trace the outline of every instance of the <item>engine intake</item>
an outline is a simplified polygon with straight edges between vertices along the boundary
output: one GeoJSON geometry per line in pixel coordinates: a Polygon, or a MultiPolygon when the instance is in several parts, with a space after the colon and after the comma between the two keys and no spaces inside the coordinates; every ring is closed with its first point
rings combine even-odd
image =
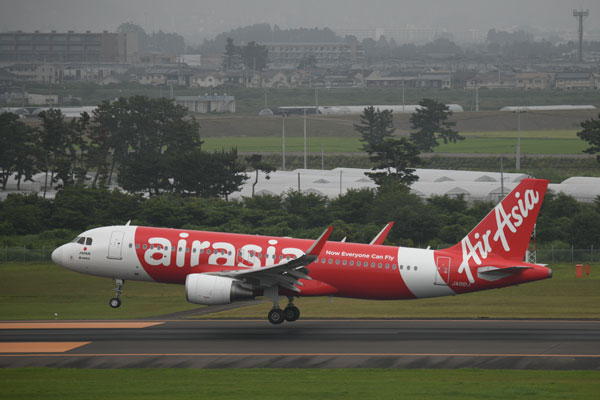
{"type": "Polygon", "coordinates": [[[185,289],[187,301],[194,304],[213,305],[228,304],[235,301],[247,300],[254,299],[254,295],[252,290],[242,286],[240,282],[231,278],[204,274],[191,274],[186,277],[185,289]]]}

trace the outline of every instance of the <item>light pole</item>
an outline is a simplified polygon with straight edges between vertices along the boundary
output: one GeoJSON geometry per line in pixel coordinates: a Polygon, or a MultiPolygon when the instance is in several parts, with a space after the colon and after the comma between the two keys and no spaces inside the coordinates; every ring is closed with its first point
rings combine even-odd
{"type": "Polygon", "coordinates": [[[304,109],[304,116],[303,120],[304,124],[304,131],[303,129],[304,135],[304,169],[307,169],[307,135],[306,126],[307,122],[306,113],[306,109],[304,109]]]}
{"type": "Polygon", "coordinates": [[[285,136],[285,114],[282,114],[282,170],[285,170],[286,159],[285,136]]]}
{"type": "Polygon", "coordinates": [[[516,171],[520,170],[520,117],[521,113],[525,112],[522,108],[518,108],[513,112],[517,113],[517,126],[518,134],[517,138],[516,159],[516,171]]]}

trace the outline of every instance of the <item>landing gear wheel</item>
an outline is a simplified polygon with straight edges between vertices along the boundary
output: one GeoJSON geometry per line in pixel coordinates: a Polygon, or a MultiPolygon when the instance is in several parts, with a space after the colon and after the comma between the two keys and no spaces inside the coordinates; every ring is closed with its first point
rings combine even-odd
{"type": "Polygon", "coordinates": [[[271,309],[268,314],[268,318],[269,322],[275,325],[277,325],[283,323],[285,319],[285,313],[280,309],[271,309]]]}
{"type": "Polygon", "coordinates": [[[298,320],[300,315],[300,311],[296,306],[290,305],[292,306],[287,306],[284,310],[285,317],[286,321],[291,322],[298,320]]]}
{"type": "Polygon", "coordinates": [[[121,303],[121,300],[118,298],[112,298],[111,300],[110,298],[109,304],[112,308],[116,308],[120,307],[121,303]]]}

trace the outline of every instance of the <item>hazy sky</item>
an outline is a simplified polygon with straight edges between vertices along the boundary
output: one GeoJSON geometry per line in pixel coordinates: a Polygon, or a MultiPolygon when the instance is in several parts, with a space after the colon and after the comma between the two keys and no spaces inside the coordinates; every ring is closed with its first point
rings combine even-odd
{"type": "Polygon", "coordinates": [[[600,26],[600,1],[596,0],[420,0],[414,1],[394,0],[275,0],[113,0],[0,0],[0,31],[13,30],[101,31],[105,30],[114,31],[121,22],[130,21],[143,26],[147,32],[160,29],[170,32],[177,32],[189,37],[211,36],[235,27],[264,22],[278,25],[282,28],[299,27],[370,28],[414,25],[418,27],[432,27],[460,30],[472,28],[486,30],[490,28],[503,29],[528,26],[532,28],[544,30],[577,30],[576,19],[571,15],[574,8],[590,9],[590,15],[586,20],[586,28],[598,30],[600,26]]]}

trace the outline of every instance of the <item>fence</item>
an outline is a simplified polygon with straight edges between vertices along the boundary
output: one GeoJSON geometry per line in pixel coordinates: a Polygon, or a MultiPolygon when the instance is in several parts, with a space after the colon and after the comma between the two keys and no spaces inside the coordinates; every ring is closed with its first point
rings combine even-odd
{"type": "MultiPolygon", "coordinates": [[[[592,247],[588,249],[562,248],[558,249],[552,248],[537,249],[537,262],[542,263],[549,264],[557,262],[596,262],[600,261],[600,249],[592,247]]],[[[3,249],[0,248],[0,263],[7,262],[38,262],[51,261],[51,255],[54,248],[44,247],[37,249],[29,249],[25,247],[6,247],[3,249]]]]}

